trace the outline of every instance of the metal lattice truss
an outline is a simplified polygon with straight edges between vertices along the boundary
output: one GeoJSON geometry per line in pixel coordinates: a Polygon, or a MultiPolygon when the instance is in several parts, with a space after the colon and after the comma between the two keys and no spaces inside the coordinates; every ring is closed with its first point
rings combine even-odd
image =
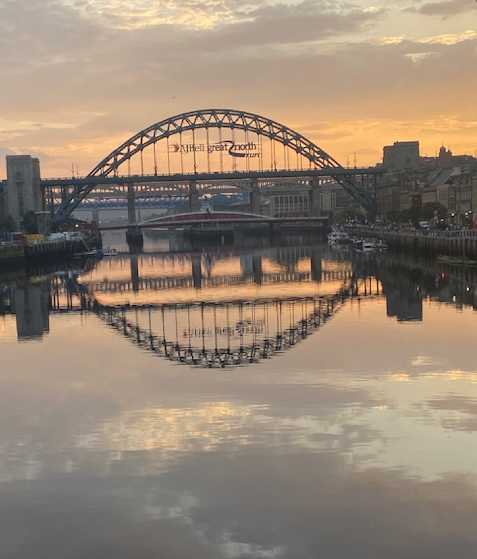
{"type": "MultiPolygon", "coordinates": [[[[310,161],[310,169],[337,170],[345,170],[337,161],[315,144],[297,132],[277,122],[252,113],[227,109],[208,109],[187,112],[163,120],[139,132],[109,154],[86,177],[116,177],[119,167],[149,146],[178,134],[199,129],[234,129],[254,133],[278,142],[310,161]]],[[[368,210],[375,210],[375,202],[365,188],[350,177],[329,173],[331,177],[338,183],[361,205],[368,210]]],[[[95,185],[77,185],[62,203],[55,217],[56,222],[63,219],[94,189],[95,185]]]]}
{"type": "MultiPolygon", "coordinates": [[[[143,349],[151,351],[164,358],[182,364],[207,368],[219,368],[243,366],[271,358],[291,349],[301,341],[306,339],[318,330],[340,310],[353,292],[348,288],[342,288],[337,294],[325,297],[278,300],[272,300],[258,305],[269,305],[271,309],[284,314],[294,307],[295,303],[303,308],[300,320],[283,327],[275,332],[270,332],[268,336],[254,336],[254,340],[244,344],[242,340],[234,347],[206,346],[204,341],[200,347],[200,340],[194,344],[181,342],[166,337],[165,333],[155,333],[151,328],[142,326],[137,319],[138,311],[148,313],[154,312],[154,306],[119,308],[98,306],[95,311],[104,322],[143,349]],[[309,307],[303,305],[308,303],[309,307]]],[[[181,307],[185,309],[193,306],[185,305],[164,305],[159,309],[163,314],[166,309],[170,312],[181,307]]],[[[236,306],[255,307],[255,301],[237,303],[236,306]]],[[[217,303],[196,303],[194,306],[205,306],[220,307],[217,303]]],[[[205,331],[203,325],[200,330],[205,331]]]]}

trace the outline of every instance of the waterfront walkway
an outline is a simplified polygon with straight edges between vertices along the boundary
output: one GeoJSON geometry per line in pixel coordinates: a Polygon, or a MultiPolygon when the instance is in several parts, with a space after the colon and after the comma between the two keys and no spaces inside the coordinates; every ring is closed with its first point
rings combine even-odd
{"type": "Polygon", "coordinates": [[[477,230],[464,229],[458,230],[447,230],[443,231],[435,230],[421,230],[401,228],[392,228],[381,226],[364,226],[358,226],[348,227],[347,229],[357,235],[371,237],[378,237],[386,241],[389,247],[398,250],[410,250],[439,255],[458,256],[464,256],[471,259],[477,259],[477,230]]]}

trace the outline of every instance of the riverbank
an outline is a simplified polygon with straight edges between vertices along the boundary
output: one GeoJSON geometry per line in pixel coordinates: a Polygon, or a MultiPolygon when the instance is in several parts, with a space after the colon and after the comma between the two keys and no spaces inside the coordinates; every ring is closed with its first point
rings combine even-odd
{"type": "Polygon", "coordinates": [[[374,227],[373,229],[364,227],[355,227],[349,231],[357,235],[372,237],[378,237],[386,241],[390,249],[401,251],[409,251],[432,255],[445,255],[455,257],[466,257],[473,260],[477,258],[477,230],[444,231],[394,230],[390,230],[386,228],[374,227]]]}
{"type": "Polygon", "coordinates": [[[9,244],[0,245],[0,266],[1,270],[7,270],[16,268],[24,265],[24,247],[21,245],[9,244]]]}
{"type": "Polygon", "coordinates": [[[97,249],[101,247],[101,235],[94,235],[84,239],[74,240],[56,240],[16,243],[12,243],[0,245],[0,271],[5,271],[33,266],[43,265],[58,262],[68,262],[73,260],[77,254],[97,249]]]}

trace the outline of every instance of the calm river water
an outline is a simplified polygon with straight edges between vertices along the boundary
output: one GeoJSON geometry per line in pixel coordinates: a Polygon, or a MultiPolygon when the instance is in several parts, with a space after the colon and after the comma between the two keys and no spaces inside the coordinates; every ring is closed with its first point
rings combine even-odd
{"type": "Polygon", "coordinates": [[[104,241],[120,250],[120,256],[79,264],[73,270],[39,271],[28,276],[0,276],[0,558],[5,559],[59,558],[273,559],[474,559],[477,547],[477,355],[476,272],[392,254],[364,255],[298,238],[284,238],[274,246],[242,248],[223,245],[191,251],[185,243],[149,233],[142,254],[130,255],[119,232],[104,241]]]}

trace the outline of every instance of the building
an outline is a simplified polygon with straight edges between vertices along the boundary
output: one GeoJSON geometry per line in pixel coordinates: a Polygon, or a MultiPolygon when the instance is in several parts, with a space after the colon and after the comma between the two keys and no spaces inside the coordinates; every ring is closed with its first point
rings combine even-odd
{"type": "Polygon", "coordinates": [[[11,155],[6,157],[7,176],[5,192],[5,213],[12,216],[13,220],[19,224],[28,212],[39,212],[44,210],[43,198],[40,185],[40,167],[39,160],[28,155],[11,155]]]}
{"type": "Polygon", "coordinates": [[[399,171],[407,171],[418,170],[421,168],[421,164],[419,152],[419,141],[407,141],[405,142],[396,142],[391,146],[385,146],[383,149],[383,166],[387,168],[390,172],[399,171]]]}

